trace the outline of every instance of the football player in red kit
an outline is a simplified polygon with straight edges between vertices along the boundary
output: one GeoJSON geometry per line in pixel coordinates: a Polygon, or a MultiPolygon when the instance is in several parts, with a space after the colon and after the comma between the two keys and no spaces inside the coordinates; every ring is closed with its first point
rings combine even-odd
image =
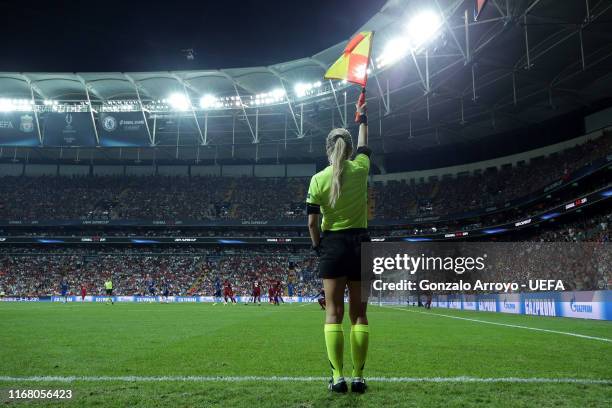
{"type": "Polygon", "coordinates": [[[268,295],[269,303],[275,304],[275,292],[274,287],[272,283],[270,283],[270,286],[268,290],[268,295]]]}
{"type": "Polygon", "coordinates": [[[229,280],[225,280],[224,283],[224,294],[223,292],[224,298],[224,305],[228,304],[228,298],[231,302],[232,303],[236,303],[236,302],[232,288],[231,284],[229,280]]]}
{"type": "Polygon", "coordinates": [[[84,283],[81,287],[81,292],[82,302],[84,302],[87,292],[86,286],[84,283]]]}
{"type": "Polygon", "coordinates": [[[279,305],[279,301],[283,303],[284,303],[284,301],[282,297],[283,292],[282,283],[279,279],[276,283],[275,288],[275,304],[278,305],[279,305]]]}
{"type": "Polygon", "coordinates": [[[258,303],[260,306],[261,304],[261,289],[259,284],[256,280],[253,284],[252,298],[253,303],[259,302],[258,303]]]}
{"type": "Polygon", "coordinates": [[[318,295],[318,302],[321,307],[322,310],[325,310],[326,308],[325,293],[324,289],[321,289],[320,293],[318,295]]]}

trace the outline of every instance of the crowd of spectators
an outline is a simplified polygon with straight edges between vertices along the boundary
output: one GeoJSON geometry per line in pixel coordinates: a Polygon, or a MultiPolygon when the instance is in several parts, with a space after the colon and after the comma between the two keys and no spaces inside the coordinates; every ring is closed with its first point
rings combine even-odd
{"type": "Polygon", "coordinates": [[[236,295],[250,296],[253,282],[258,282],[264,289],[278,281],[282,283],[285,295],[312,295],[317,293],[318,287],[315,279],[316,259],[310,256],[307,251],[282,252],[278,250],[266,250],[262,253],[235,249],[226,251],[203,250],[194,247],[190,248],[160,249],[150,253],[134,250],[120,250],[109,248],[99,252],[83,248],[66,248],[58,250],[43,250],[33,251],[23,248],[14,248],[0,255],[0,290],[9,296],[41,296],[59,294],[61,282],[67,282],[71,294],[80,294],[83,286],[91,295],[103,295],[103,282],[111,277],[116,295],[151,295],[150,286],[160,295],[162,287],[168,287],[170,294],[178,296],[194,295],[211,296],[215,295],[215,283],[227,280],[231,283],[236,295]]]}
{"type": "MultiPolygon", "coordinates": [[[[148,247],[94,246],[22,247],[0,246],[0,290],[7,295],[34,296],[57,294],[62,280],[66,280],[72,293],[78,294],[83,284],[90,294],[103,295],[103,280],[111,276],[118,295],[148,295],[149,282],[154,281],[158,291],[165,284],[173,295],[195,295],[212,296],[215,291],[215,281],[229,280],[237,295],[249,295],[254,281],[258,281],[264,289],[277,281],[283,282],[284,294],[312,296],[318,292],[321,284],[317,277],[317,258],[304,247],[288,246],[218,247],[178,246],[158,246],[148,247]]],[[[598,215],[578,217],[570,222],[532,231],[530,236],[522,236],[520,242],[503,242],[497,247],[502,253],[496,258],[491,253],[491,259],[506,260],[491,265],[477,276],[470,277],[495,282],[525,282],[530,279],[562,279],[567,290],[591,290],[612,288],[612,254],[609,247],[609,226],[612,221],[612,212],[608,211],[598,215]],[[506,259],[513,259],[518,261],[509,265],[506,259]]]]}
{"type": "Polygon", "coordinates": [[[45,176],[36,177],[20,176],[5,176],[0,179],[0,219],[9,220],[176,220],[260,220],[289,219],[302,216],[308,179],[268,179],[248,177],[235,178],[209,177],[121,176],[81,176],[77,177],[45,176]]]}
{"type": "Polygon", "coordinates": [[[550,185],[555,182],[570,177],[573,172],[597,159],[612,154],[612,136],[607,135],[594,140],[546,157],[534,158],[527,164],[520,164],[516,166],[505,166],[500,169],[493,168],[473,175],[461,175],[456,178],[446,177],[440,180],[423,183],[408,183],[404,181],[389,181],[384,187],[382,184],[374,186],[373,192],[376,206],[376,217],[387,219],[400,220],[409,216],[427,216],[455,214],[502,205],[511,200],[523,197],[550,185]]]}
{"type": "MultiPolygon", "coordinates": [[[[263,221],[304,219],[305,213],[304,204],[309,182],[308,178],[202,177],[134,176],[27,177],[4,176],[0,178],[0,220],[219,220],[263,221]]],[[[370,196],[373,201],[371,217],[376,219],[399,220],[414,216],[443,215],[490,207],[527,195],[569,175],[577,169],[612,152],[612,136],[606,135],[600,138],[549,156],[531,160],[529,164],[509,166],[454,178],[450,177],[418,183],[392,181],[370,185],[370,196]]]]}

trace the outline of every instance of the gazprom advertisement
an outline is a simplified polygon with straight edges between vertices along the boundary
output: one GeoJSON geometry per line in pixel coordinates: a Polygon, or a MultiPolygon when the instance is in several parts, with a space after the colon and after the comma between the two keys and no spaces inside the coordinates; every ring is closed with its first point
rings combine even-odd
{"type": "Polygon", "coordinates": [[[35,116],[33,112],[0,112],[0,146],[35,146],[39,145],[38,132],[35,116]]]}
{"type": "Polygon", "coordinates": [[[146,125],[145,118],[141,112],[115,112],[111,113],[100,113],[98,120],[98,132],[100,145],[110,147],[126,147],[149,146],[150,141],[146,125]]]}
{"type": "Polygon", "coordinates": [[[80,146],[96,146],[96,138],[91,113],[87,112],[65,112],[63,113],[54,112],[46,114],[43,129],[43,144],[47,146],[61,147],[80,146]]]}
{"type": "Polygon", "coordinates": [[[432,307],[466,310],[471,310],[540,316],[580,318],[600,320],[612,320],[612,290],[603,290],[601,291],[552,292],[538,292],[503,294],[461,295],[440,295],[432,297],[432,307]]]}

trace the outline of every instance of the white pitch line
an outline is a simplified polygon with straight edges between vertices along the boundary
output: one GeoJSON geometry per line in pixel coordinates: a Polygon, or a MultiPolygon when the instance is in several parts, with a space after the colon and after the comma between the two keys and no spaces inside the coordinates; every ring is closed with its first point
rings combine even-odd
{"type": "MultiPolygon", "coordinates": [[[[0,376],[0,382],[60,382],[64,383],[81,382],[250,382],[254,381],[273,382],[326,382],[329,377],[301,377],[279,376],[36,376],[24,377],[0,376]]],[[[368,382],[395,383],[534,383],[557,384],[595,384],[612,385],[612,379],[557,378],[547,378],[491,377],[487,378],[463,376],[457,377],[374,377],[368,378],[368,382]]]]}
{"type": "Polygon", "coordinates": [[[592,336],[569,332],[538,328],[505,323],[495,322],[477,319],[456,316],[439,313],[426,312],[418,311],[395,307],[391,307],[381,306],[387,308],[414,313],[417,313],[434,316],[445,317],[455,319],[475,322],[488,324],[508,327],[524,329],[543,332],[566,335],[576,337],[612,343],[612,339],[592,336]]]}

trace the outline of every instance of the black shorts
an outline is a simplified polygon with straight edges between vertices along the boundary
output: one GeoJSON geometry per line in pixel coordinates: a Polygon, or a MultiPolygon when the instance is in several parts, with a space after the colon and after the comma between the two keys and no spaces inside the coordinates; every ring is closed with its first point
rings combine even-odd
{"type": "Polygon", "coordinates": [[[106,294],[108,295],[112,295],[112,293],[113,289],[106,289],[106,294]]]}
{"type": "Polygon", "coordinates": [[[361,281],[361,243],[370,241],[369,235],[366,229],[347,229],[338,231],[325,231],[321,239],[320,246],[319,273],[319,277],[323,279],[332,279],[345,277],[350,281],[361,281]]]}

